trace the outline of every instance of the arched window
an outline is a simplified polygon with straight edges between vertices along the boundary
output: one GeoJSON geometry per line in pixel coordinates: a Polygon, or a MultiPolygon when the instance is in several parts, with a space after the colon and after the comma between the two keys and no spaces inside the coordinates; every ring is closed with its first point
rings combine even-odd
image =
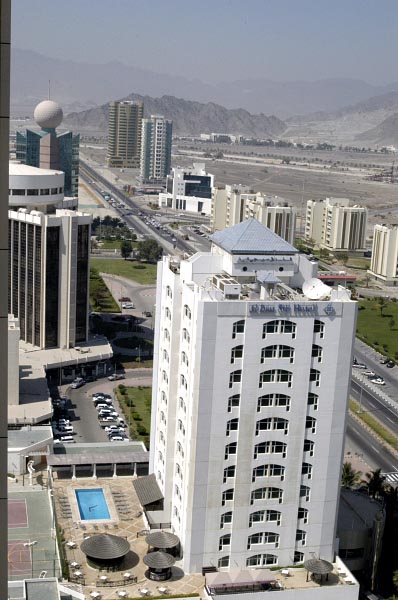
{"type": "Polygon", "coordinates": [[[292,387],[292,373],[289,371],[281,369],[274,369],[268,370],[260,373],[259,380],[259,385],[260,389],[265,383],[287,383],[288,387],[292,387]]]}
{"type": "Polygon", "coordinates": [[[231,534],[225,534],[219,538],[219,551],[222,551],[224,547],[226,547],[230,546],[231,540],[231,534]]]}
{"type": "Polygon", "coordinates": [[[185,428],[181,419],[178,419],[178,430],[182,432],[183,435],[185,435],[185,428]]]}
{"type": "Polygon", "coordinates": [[[298,520],[302,520],[304,524],[307,524],[308,522],[308,513],[309,513],[308,509],[307,509],[300,507],[298,510],[298,520]]]}
{"type": "Polygon", "coordinates": [[[325,323],[319,320],[315,320],[314,323],[314,333],[320,334],[319,335],[319,336],[322,340],[324,337],[325,327],[325,323]]]}
{"type": "Polygon", "coordinates": [[[240,320],[233,323],[232,334],[232,338],[234,339],[236,338],[238,334],[243,334],[245,329],[245,320],[240,320]]]}
{"type": "Polygon", "coordinates": [[[165,307],[165,314],[166,318],[171,319],[171,312],[169,308],[167,307],[165,307]]]}
{"type": "Polygon", "coordinates": [[[286,334],[291,334],[294,340],[296,333],[296,323],[288,320],[273,320],[263,324],[263,338],[266,338],[268,334],[278,333],[279,334],[283,333],[286,334]]]}
{"type": "Polygon", "coordinates": [[[313,467],[310,463],[304,462],[302,464],[302,475],[306,475],[310,480],[312,477],[312,473],[313,467]]]}
{"type": "Polygon", "coordinates": [[[221,515],[220,524],[220,528],[222,529],[225,525],[233,523],[232,522],[233,512],[231,511],[227,511],[229,512],[226,512],[221,515]]]}
{"type": "Polygon", "coordinates": [[[257,532],[249,536],[248,535],[247,547],[248,551],[252,545],[261,544],[273,544],[275,548],[279,547],[279,534],[272,532],[267,531],[263,532],[257,532]]]}
{"type": "Polygon", "coordinates": [[[229,380],[229,387],[232,388],[234,383],[240,383],[242,378],[242,370],[240,369],[230,373],[229,380]]]}
{"type": "Polygon", "coordinates": [[[296,529],[296,542],[299,543],[304,546],[306,543],[306,532],[303,530],[298,529],[297,531],[296,529]]]}
{"type": "Polygon", "coordinates": [[[235,360],[240,359],[243,357],[243,345],[239,345],[234,347],[231,349],[231,364],[234,364],[235,360]]]}
{"type": "Polygon", "coordinates": [[[170,341],[170,336],[169,331],[166,327],[164,330],[164,338],[165,340],[170,341]]]}
{"type": "Polygon", "coordinates": [[[170,286],[168,284],[166,287],[166,293],[167,297],[171,298],[172,300],[172,291],[170,286]]]}
{"type": "Polygon", "coordinates": [[[234,394],[228,398],[228,412],[231,412],[233,408],[238,407],[239,407],[240,403],[240,394],[234,394]]]}
{"type": "Polygon", "coordinates": [[[185,303],[183,310],[183,312],[184,316],[190,320],[191,320],[191,311],[189,307],[185,303]]]}
{"type": "Polygon", "coordinates": [[[284,479],[285,467],[281,465],[275,464],[264,464],[254,468],[252,474],[252,482],[256,481],[257,477],[279,477],[283,481],[284,479]]]}
{"type": "Polygon", "coordinates": [[[260,412],[262,408],[275,406],[276,407],[285,407],[288,412],[290,408],[290,396],[283,394],[273,393],[271,394],[267,394],[259,397],[257,403],[257,411],[260,412]]]}
{"type": "Polygon", "coordinates": [[[304,553],[296,551],[294,553],[294,564],[298,564],[304,562],[304,553]]]}
{"type": "Polygon", "coordinates": [[[261,454],[281,454],[285,459],[287,444],[277,441],[266,441],[255,445],[254,450],[254,460],[261,454]]]}
{"type": "Polygon", "coordinates": [[[271,487],[262,487],[264,488],[259,488],[251,492],[251,505],[257,500],[276,500],[280,503],[282,503],[283,497],[283,490],[279,488],[271,487]]]}
{"type": "Polygon", "coordinates": [[[304,442],[304,449],[303,447],[304,452],[308,452],[310,456],[313,456],[314,454],[314,449],[315,443],[311,440],[305,439],[304,442]]]}
{"type": "Polygon", "coordinates": [[[166,349],[164,349],[163,352],[163,359],[167,362],[169,362],[169,357],[168,353],[166,349]]]}
{"type": "Polygon", "coordinates": [[[307,401],[308,406],[312,406],[313,410],[317,410],[318,408],[318,400],[319,398],[317,394],[311,392],[309,393],[308,394],[308,403],[307,401]]]}
{"type": "Polygon", "coordinates": [[[262,348],[261,353],[261,363],[263,363],[268,359],[274,359],[287,358],[292,364],[294,361],[294,352],[295,354],[294,348],[286,345],[273,345],[262,348]]]}
{"type": "Polygon", "coordinates": [[[306,417],[306,429],[310,429],[311,431],[311,433],[315,434],[316,432],[316,419],[313,417],[306,417]]]}
{"type": "Polygon", "coordinates": [[[230,563],[230,556],[224,556],[218,559],[218,568],[225,568],[229,567],[230,563]]]}
{"type": "Polygon", "coordinates": [[[234,498],[234,490],[235,489],[231,488],[227,490],[224,490],[222,493],[222,505],[224,506],[227,501],[232,501],[234,498]]]}
{"type": "Polygon", "coordinates": [[[167,406],[167,397],[165,392],[163,390],[161,393],[161,399],[167,406]]]}
{"type": "Polygon", "coordinates": [[[233,418],[235,419],[231,419],[227,422],[226,431],[226,435],[229,436],[231,431],[237,431],[238,429],[239,423],[239,419],[237,418],[233,418]]]}
{"type": "Polygon", "coordinates": [[[276,565],[278,564],[278,557],[274,555],[270,554],[258,554],[247,558],[246,563],[246,567],[258,567],[276,565]]]}
{"type": "Polygon", "coordinates": [[[281,521],[281,512],[274,510],[260,510],[254,512],[250,514],[249,519],[249,527],[252,527],[254,524],[266,522],[272,522],[276,524],[276,525],[280,525],[281,521]]]}
{"type": "Polygon", "coordinates": [[[302,498],[306,501],[309,501],[310,499],[310,487],[302,485],[300,487],[300,498],[302,498]]]}
{"type": "Polygon", "coordinates": [[[187,343],[190,343],[190,336],[188,331],[185,327],[182,332],[182,336],[185,341],[187,341],[187,343]]]}
{"type": "Polygon", "coordinates": [[[288,428],[289,422],[285,419],[277,417],[272,417],[268,418],[262,419],[256,422],[256,436],[262,431],[278,430],[282,430],[286,435],[288,432],[288,428]]]}
{"type": "Polygon", "coordinates": [[[314,344],[312,346],[312,357],[318,361],[320,364],[322,361],[323,353],[323,349],[321,346],[314,344]]]}
{"type": "Polygon", "coordinates": [[[227,444],[225,447],[225,453],[224,457],[226,460],[229,456],[238,454],[237,453],[237,442],[232,442],[234,443],[227,444]]]}
{"type": "Polygon", "coordinates": [[[223,477],[223,483],[226,483],[227,479],[230,478],[234,478],[235,476],[236,471],[236,467],[237,466],[234,465],[224,468],[223,477]]]}
{"type": "Polygon", "coordinates": [[[185,364],[188,368],[189,364],[189,363],[187,355],[185,351],[182,351],[181,354],[181,360],[183,364],[185,364]]]}
{"type": "Polygon", "coordinates": [[[320,375],[321,377],[320,371],[311,368],[310,371],[310,381],[315,383],[315,387],[319,387],[320,383],[320,375]]]}

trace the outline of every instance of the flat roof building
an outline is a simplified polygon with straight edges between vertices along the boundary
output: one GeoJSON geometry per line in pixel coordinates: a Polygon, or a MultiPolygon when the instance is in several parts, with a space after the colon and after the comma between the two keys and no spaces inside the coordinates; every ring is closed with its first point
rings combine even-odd
{"type": "Polygon", "coordinates": [[[109,167],[130,168],[136,168],[140,167],[141,149],[142,123],[144,106],[143,102],[127,101],[113,101],[109,103],[108,124],[108,149],[106,159],[106,163],[109,167]]]}
{"type": "Polygon", "coordinates": [[[387,285],[394,286],[398,284],[398,225],[383,225],[377,224],[374,228],[371,263],[369,273],[387,285]]]}
{"type": "Polygon", "coordinates": [[[305,238],[314,242],[316,246],[334,251],[354,251],[366,249],[366,236],[368,213],[367,208],[357,205],[349,206],[349,199],[345,198],[327,198],[323,200],[308,200],[305,225],[305,238]]]}
{"type": "Polygon", "coordinates": [[[166,189],[166,193],[159,193],[159,206],[165,208],[208,215],[211,215],[211,204],[212,190],[214,183],[214,176],[206,171],[206,167],[205,163],[193,163],[193,167],[187,168],[177,167],[173,168],[171,174],[167,176],[166,189]]]}
{"type": "Polygon", "coordinates": [[[143,183],[159,182],[165,180],[170,171],[171,163],[172,133],[172,121],[166,119],[160,115],[152,115],[151,117],[142,120],[140,176],[143,183]]]}
{"type": "Polygon", "coordinates": [[[296,209],[288,205],[287,201],[282,198],[250,192],[247,188],[239,185],[227,185],[223,187],[217,187],[213,188],[211,207],[211,228],[215,231],[233,226],[247,219],[254,218],[290,243],[294,243],[296,224],[296,209]]]}
{"type": "Polygon", "coordinates": [[[183,569],[190,574],[213,568],[229,571],[300,564],[314,555],[331,562],[334,558],[337,515],[348,393],[350,383],[352,346],[355,332],[356,304],[344,288],[331,289],[315,278],[318,265],[253,218],[211,236],[212,247],[209,253],[200,252],[185,260],[165,256],[158,265],[152,407],[150,472],[156,476],[173,531],[181,540],[183,569]]]}

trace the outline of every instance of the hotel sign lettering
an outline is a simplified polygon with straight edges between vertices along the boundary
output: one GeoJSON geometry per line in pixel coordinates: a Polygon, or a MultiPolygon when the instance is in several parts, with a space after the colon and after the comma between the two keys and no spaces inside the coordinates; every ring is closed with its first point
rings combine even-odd
{"type": "MultiPolygon", "coordinates": [[[[257,303],[249,304],[249,314],[283,315],[310,316],[318,315],[320,305],[316,303],[307,303],[303,304],[297,303],[275,303],[269,304],[263,304],[257,303]]],[[[329,316],[335,314],[335,310],[332,304],[329,303],[325,306],[322,305],[323,313],[329,316]]]]}

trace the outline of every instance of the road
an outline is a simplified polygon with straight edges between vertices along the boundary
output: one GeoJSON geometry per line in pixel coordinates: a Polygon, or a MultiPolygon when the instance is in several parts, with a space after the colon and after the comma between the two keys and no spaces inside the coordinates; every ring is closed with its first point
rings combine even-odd
{"type": "Polygon", "coordinates": [[[84,162],[80,160],[80,175],[85,182],[89,185],[93,185],[92,181],[99,182],[101,186],[108,190],[112,196],[127,205],[133,214],[128,216],[125,209],[115,208],[125,222],[129,225],[133,226],[139,234],[144,235],[150,234],[168,253],[173,249],[180,251],[183,254],[188,254],[190,255],[196,251],[191,245],[181,238],[173,238],[177,241],[173,242],[170,237],[149,224],[143,223],[137,213],[142,212],[144,217],[153,217],[153,211],[147,211],[143,209],[121,190],[107,179],[98,173],[95,169],[84,162]]]}
{"type": "Polygon", "coordinates": [[[346,455],[346,460],[348,451],[354,456],[360,457],[367,465],[372,469],[381,468],[384,473],[398,472],[398,458],[389,453],[378,441],[364,434],[364,428],[359,424],[350,416],[348,416],[345,445],[346,455]]]}
{"type": "Polygon", "coordinates": [[[398,365],[390,369],[380,363],[380,359],[382,355],[369,346],[368,346],[356,338],[354,348],[354,355],[358,361],[364,363],[378,375],[380,375],[386,381],[386,386],[383,386],[383,390],[392,398],[398,402],[398,365]]]}
{"type": "Polygon", "coordinates": [[[398,432],[398,415],[397,410],[385,403],[382,398],[379,398],[376,394],[364,387],[357,381],[352,380],[351,385],[351,396],[360,403],[362,411],[370,413],[382,423],[385,427],[394,432],[398,432]]]}

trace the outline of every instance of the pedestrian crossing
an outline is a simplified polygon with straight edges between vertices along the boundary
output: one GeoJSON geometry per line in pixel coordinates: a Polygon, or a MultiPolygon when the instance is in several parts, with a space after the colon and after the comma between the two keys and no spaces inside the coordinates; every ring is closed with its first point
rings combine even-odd
{"type": "Polygon", "coordinates": [[[398,483],[398,472],[393,472],[389,473],[385,473],[381,474],[385,477],[385,481],[389,483],[398,483]]]}

